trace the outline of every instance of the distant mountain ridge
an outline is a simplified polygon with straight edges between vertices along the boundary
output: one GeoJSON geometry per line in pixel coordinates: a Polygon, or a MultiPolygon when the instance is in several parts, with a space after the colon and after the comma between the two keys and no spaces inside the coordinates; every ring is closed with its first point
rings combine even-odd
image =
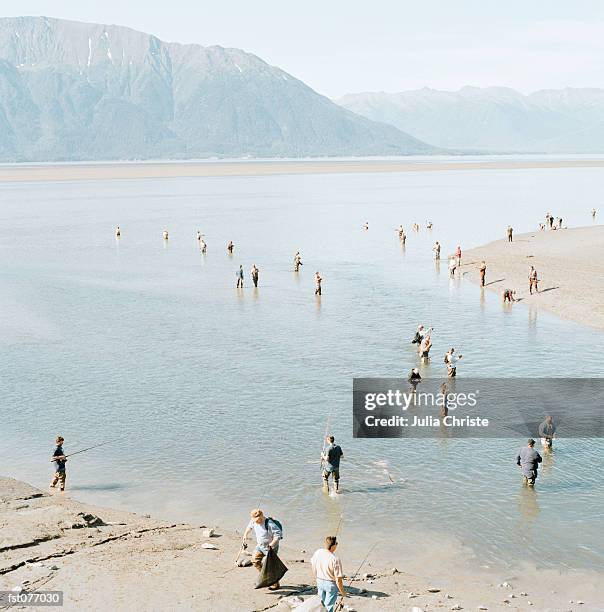
{"type": "Polygon", "coordinates": [[[0,18],[0,161],[24,161],[180,158],[263,156],[403,155],[435,152],[435,148],[412,137],[394,127],[372,121],[341,108],[284,71],[238,49],[162,42],[157,37],[120,26],[91,24],[40,17],[0,18]]]}
{"type": "Polygon", "coordinates": [[[537,91],[527,96],[512,89],[497,87],[477,88],[468,86],[456,91],[441,91],[427,88],[397,93],[373,92],[346,95],[336,102],[350,110],[374,120],[390,123],[420,139],[440,147],[481,151],[565,153],[604,153],[604,89],[586,88],[537,91]]]}

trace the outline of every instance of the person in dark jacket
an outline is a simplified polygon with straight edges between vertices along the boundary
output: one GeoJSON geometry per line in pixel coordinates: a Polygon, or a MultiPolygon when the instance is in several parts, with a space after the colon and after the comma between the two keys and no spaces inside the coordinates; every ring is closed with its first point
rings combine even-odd
{"type": "Polygon", "coordinates": [[[51,461],[55,463],[55,471],[54,476],[50,484],[50,488],[54,489],[59,482],[60,484],[60,491],[62,492],[65,490],[66,474],[65,466],[67,459],[64,454],[62,446],[64,439],[62,436],[57,436],[55,441],[56,445],[51,461]]]}
{"type": "Polygon", "coordinates": [[[527,441],[527,447],[523,447],[519,452],[517,456],[517,465],[520,466],[523,476],[523,484],[530,486],[534,486],[538,472],[538,464],[542,462],[542,457],[534,448],[535,441],[532,438],[527,441]]]}
{"type": "Polygon", "coordinates": [[[343,452],[340,446],[335,443],[335,437],[332,435],[328,435],[326,439],[327,446],[321,455],[321,464],[323,468],[323,475],[324,487],[328,493],[329,491],[329,477],[331,476],[333,480],[335,493],[340,493],[339,485],[340,479],[340,474],[339,470],[340,466],[340,461],[343,456],[343,452]]]}

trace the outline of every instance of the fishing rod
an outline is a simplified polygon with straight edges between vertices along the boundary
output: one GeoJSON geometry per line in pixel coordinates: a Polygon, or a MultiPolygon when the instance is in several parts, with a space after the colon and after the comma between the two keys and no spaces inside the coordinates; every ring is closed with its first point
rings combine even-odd
{"type": "MultiPolygon", "coordinates": [[[[85,448],[69,454],[64,456],[66,458],[100,447],[111,443],[116,441],[120,439],[121,438],[117,438],[89,447],[85,448]]],[[[51,462],[55,460],[56,459],[51,459],[51,462]]]]}
{"type": "Polygon", "coordinates": [[[333,411],[333,406],[327,419],[326,424],[323,440],[323,444],[322,448],[320,466],[321,471],[323,470],[324,456],[326,445],[327,436],[329,431],[330,422],[332,417],[333,411]]]}
{"type": "MultiPolygon", "coordinates": [[[[377,545],[377,541],[369,550],[354,574],[347,585],[349,589],[350,587],[360,572],[360,571],[370,555],[373,550],[377,545]]],[[[343,603],[344,597],[340,595],[340,600],[334,609],[334,612],[339,612],[343,607],[343,603]]]]}

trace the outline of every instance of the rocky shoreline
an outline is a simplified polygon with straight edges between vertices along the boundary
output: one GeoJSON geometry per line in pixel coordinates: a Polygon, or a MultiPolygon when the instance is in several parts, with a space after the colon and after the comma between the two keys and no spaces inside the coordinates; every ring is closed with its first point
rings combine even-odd
{"type": "MultiPolygon", "coordinates": [[[[239,567],[234,564],[241,537],[239,533],[223,533],[208,526],[158,521],[148,516],[82,504],[59,492],[51,495],[22,482],[9,478],[0,478],[0,589],[24,593],[39,590],[59,590],[64,592],[63,610],[147,610],[262,611],[271,609],[308,611],[318,609],[309,563],[312,551],[295,550],[284,541],[280,554],[289,569],[279,591],[254,590],[256,571],[250,567],[239,567]]],[[[452,610],[601,610],[604,594],[601,577],[596,574],[578,579],[543,572],[537,585],[529,589],[519,575],[498,583],[486,574],[460,576],[456,567],[445,584],[433,584],[428,578],[405,573],[403,568],[380,568],[372,559],[351,584],[345,610],[409,610],[413,611],[452,610]]],[[[349,583],[359,563],[346,558],[344,543],[342,556],[349,583]]]]}

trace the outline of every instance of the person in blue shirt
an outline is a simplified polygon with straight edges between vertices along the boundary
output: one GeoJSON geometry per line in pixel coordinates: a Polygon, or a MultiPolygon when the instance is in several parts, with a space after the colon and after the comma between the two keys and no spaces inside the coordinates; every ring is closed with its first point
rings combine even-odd
{"type": "Polygon", "coordinates": [[[57,436],[56,441],[56,447],[52,457],[51,461],[55,463],[55,473],[49,488],[54,489],[59,482],[60,484],[60,489],[61,493],[65,490],[66,472],[65,466],[67,459],[65,456],[62,445],[65,439],[61,436],[57,436]]]}
{"type": "Polygon", "coordinates": [[[329,493],[329,477],[332,476],[336,493],[340,493],[339,487],[340,475],[339,470],[340,464],[340,460],[343,456],[343,452],[340,446],[335,443],[335,439],[333,435],[331,435],[326,438],[328,445],[322,453],[321,458],[323,464],[323,473],[324,487],[329,493]]]}

